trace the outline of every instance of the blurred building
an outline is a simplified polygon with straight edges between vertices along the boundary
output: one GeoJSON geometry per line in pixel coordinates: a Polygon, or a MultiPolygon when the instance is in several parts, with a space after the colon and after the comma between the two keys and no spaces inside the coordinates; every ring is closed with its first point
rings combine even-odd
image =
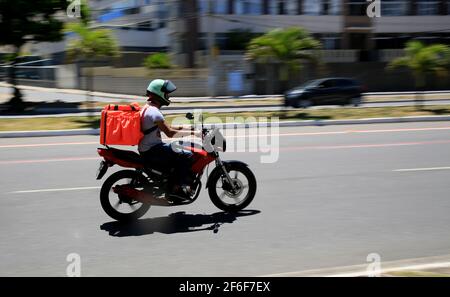
{"type": "MultiPolygon", "coordinates": [[[[262,33],[275,28],[293,26],[302,26],[323,42],[324,49],[332,50],[343,49],[355,49],[365,51],[380,49],[400,49],[404,47],[405,42],[413,38],[427,42],[435,42],[450,43],[450,1],[446,0],[435,1],[417,0],[404,1],[394,0],[381,0],[380,13],[381,17],[371,18],[367,16],[367,8],[368,2],[363,0],[214,0],[197,0],[198,20],[198,26],[199,50],[207,47],[209,33],[214,32],[214,43],[221,48],[226,48],[230,32],[234,30],[247,30],[253,33],[262,33]],[[212,7],[208,10],[210,3],[212,7]]],[[[187,28],[186,31],[193,31],[197,28],[187,28]]]]}
{"type": "MultiPolygon", "coordinates": [[[[275,64],[269,76],[265,65],[251,65],[244,58],[245,43],[253,37],[273,29],[294,26],[304,27],[324,44],[320,55],[327,66],[327,72],[318,72],[305,66],[300,76],[292,79],[292,84],[322,75],[337,75],[357,77],[366,82],[370,90],[411,90],[411,77],[405,74],[401,80],[399,76],[392,76],[395,80],[383,79],[391,75],[385,71],[386,63],[404,54],[402,49],[407,41],[414,39],[429,43],[450,43],[450,0],[381,0],[379,10],[380,17],[368,17],[367,6],[371,3],[363,0],[89,0],[92,12],[93,27],[111,29],[118,40],[122,53],[121,58],[93,66],[112,66],[111,69],[97,69],[95,89],[128,93],[135,92],[148,78],[148,72],[141,67],[144,58],[153,52],[170,52],[175,64],[187,68],[160,74],[177,80],[184,95],[206,95],[205,91],[214,87],[218,94],[229,94],[228,78],[239,73],[245,73],[243,93],[280,93],[287,87],[276,80],[280,75],[275,64]],[[113,89],[111,82],[117,80],[113,89]]],[[[36,56],[52,60],[54,64],[65,64],[65,45],[72,36],[69,32],[64,41],[55,43],[41,43],[31,44],[27,51],[36,56]]],[[[72,79],[78,82],[66,84],[84,88],[82,80],[72,79]]],[[[78,69],[75,78],[84,75],[82,70],[78,69]]],[[[66,71],[64,75],[69,75],[70,71],[66,71]]]]}
{"type": "MultiPolygon", "coordinates": [[[[151,52],[157,52],[168,51],[169,39],[168,22],[169,8],[167,1],[159,0],[90,0],[89,3],[91,9],[92,27],[97,28],[104,28],[112,30],[121,48],[122,53],[122,57],[121,61],[116,61],[118,66],[137,66],[142,64],[142,60],[151,52]]],[[[51,58],[58,64],[64,63],[65,51],[67,42],[73,35],[67,32],[66,37],[63,41],[54,43],[38,43],[30,45],[28,51],[35,55],[51,58]]]]}
{"type": "MultiPolygon", "coordinates": [[[[350,49],[359,50],[362,59],[373,60],[380,56],[372,50],[383,49],[400,49],[404,47],[405,42],[413,38],[427,42],[450,43],[450,0],[381,0],[380,17],[370,18],[366,13],[368,2],[363,0],[182,0],[90,0],[89,4],[93,13],[94,27],[110,28],[115,33],[123,52],[134,53],[145,53],[159,51],[169,51],[180,56],[177,62],[183,66],[194,67],[198,64],[196,51],[207,50],[211,44],[222,50],[240,50],[239,46],[229,41],[238,32],[246,32],[254,35],[266,32],[271,29],[292,26],[302,26],[323,42],[324,50],[339,50],[350,49]]],[[[65,42],[57,43],[40,43],[33,46],[31,50],[35,55],[51,55],[55,57],[64,52],[65,42]]]]}

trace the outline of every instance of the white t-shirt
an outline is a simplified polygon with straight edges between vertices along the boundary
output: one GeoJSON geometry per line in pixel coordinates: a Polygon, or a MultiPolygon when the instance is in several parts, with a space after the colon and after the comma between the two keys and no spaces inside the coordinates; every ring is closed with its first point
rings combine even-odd
{"type": "MultiPolygon", "coordinates": [[[[163,121],[164,117],[158,108],[153,106],[147,105],[142,109],[141,116],[141,128],[143,132],[155,126],[157,121],[163,121]]],[[[162,143],[161,136],[161,132],[159,128],[158,128],[153,131],[142,138],[138,146],[139,152],[144,152],[148,150],[155,145],[162,143]]]]}

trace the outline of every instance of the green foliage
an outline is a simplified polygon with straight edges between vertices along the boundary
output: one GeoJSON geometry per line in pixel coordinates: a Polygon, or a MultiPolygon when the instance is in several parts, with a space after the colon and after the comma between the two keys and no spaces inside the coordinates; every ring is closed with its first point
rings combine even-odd
{"type": "Polygon", "coordinates": [[[70,41],[67,47],[68,58],[71,60],[79,59],[90,60],[103,57],[118,57],[120,54],[117,42],[110,30],[104,29],[91,29],[83,22],[79,23],[71,23],[66,26],[66,31],[74,33],[79,37],[70,41]]]}
{"type": "Polygon", "coordinates": [[[287,64],[292,69],[298,69],[300,66],[300,61],[304,59],[312,61],[318,61],[318,57],[312,50],[320,49],[321,45],[319,41],[310,36],[310,34],[304,29],[300,27],[289,27],[291,28],[279,29],[275,29],[259,37],[257,37],[251,40],[247,48],[247,56],[251,59],[266,62],[273,61],[287,64]]]}
{"type": "Polygon", "coordinates": [[[91,12],[88,5],[88,0],[81,0],[81,6],[80,10],[81,18],[81,22],[85,24],[86,25],[88,24],[91,18],[91,12]]]}
{"type": "Polygon", "coordinates": [[[31,41],[58,41],[62,39],[63,35],[63,23],[56,18],[56,14],[66,10],[68,2],[64,0],[0,0],[0,18],[1,22],[0,29],[0,45],[13,45],[18,52],[24,43],[31,41]]]}
{"type": "Polygon", "coordinates": [[[144,61],[144,66],[148,69],[168,69],[172,68],[172,65],[170,60],[170,56],[166,53],[156,53],[148,56],[144,61]]]}
{"type": "Polygon", "coordinates": [[[17,59],[19,56],[19,54],[15,53],[8,53],[3,55],[1,61],[6,63],[10,63],[17,59]]]}
{"type": "Polygon", "coordinates": [[[388,69],[394,69],[400,67],[406,67],[412,70],[415,78],[416,87],[421,88],[426,86],[426,76],[430,74],[434,74],[439,77],[444,77],[448,76],[450,69],[450,47],[443,44],[435,44],[427,46],[418,41],[409,41],[405,49],[405,56],[395,59],[388,65],[388,69]]]}
{"type": "MultiPolygon", "coordinates": [[[[60,41],[63,37],[63,22],[57,17],[58,13],[65,12],[69,3],[65,0],[0,0],[0,45],[7,45],[12,46],[15,54],[10,61],[13,66],[16,64],[20,52],[23,45],[28,42],[51,42],[60,41]]],[[[14,86],[13,98],[9,102],[11,111],[20,111],[24,110],[24,106],[20,89],[16,87],[16,72],[15,67],[12,67],[8,74],[10,83],[14,86]]]]}

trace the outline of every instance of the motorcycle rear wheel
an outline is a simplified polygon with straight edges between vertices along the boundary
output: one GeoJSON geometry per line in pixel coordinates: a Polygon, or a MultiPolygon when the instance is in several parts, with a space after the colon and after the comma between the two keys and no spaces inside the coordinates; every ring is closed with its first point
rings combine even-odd
{"type": "Polygon", "coordinates": [[[149,209],[151,205],[142,203],[135,201],[128,201],[123,197],[119,197],[119,195],[113,192],[113,187],[118,184],[118,182],[122,180],[126,180],[125,184],[124,182],[120,183],[122,185],[128,184],[135,179],[140,180],[145,177],[140,176],[136,171],[128,170],[123,170],[115,173],[108,177],[103,184],[100,193],[100,199],[101,205],[104,211],[112,218],[118,221],[131,221],[136,220],[146,214],[149,209]],[[117,209],[123,204],[128,204],[132,211],[130,212],[122,212],[117,209]],[[118,202],[113,204],[111,203],[111,199],[117,200],[118,202]],[[134,204],[137,207],[133,207],[134,204]]]}

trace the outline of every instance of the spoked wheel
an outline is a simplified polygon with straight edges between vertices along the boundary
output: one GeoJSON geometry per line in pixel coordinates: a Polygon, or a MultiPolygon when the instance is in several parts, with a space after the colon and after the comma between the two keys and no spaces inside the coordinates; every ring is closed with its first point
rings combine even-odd
{"type": "Polygon", "coordinates": [[[250,204],[254,197],[256,192],[256,180],[251,170],[246,166],[242,164],[230,164],[227,169],[229,175],[232,181],[233,185],[230,184],[220,169],[211,174],[208,191],[210,198],[214,205],[220,209],[226,211],[233,212],[242,210],[250,204]]]}
{"type": "Polygon", "coordinates": [[[113,188],[117,186],[129,186],[137,190],[142,190],[143,186],[142,181],[144,177],[134,171],[128,170],[124,170],[112,174],[104,183],[101,189],[100,195],[100,199],[103,210],[112,218],[119,221],[129,221],[136,220],[143,216],[150,208],[150,204],[145,204],[123,195],[119,195],[114,192],[113,188]]]}

